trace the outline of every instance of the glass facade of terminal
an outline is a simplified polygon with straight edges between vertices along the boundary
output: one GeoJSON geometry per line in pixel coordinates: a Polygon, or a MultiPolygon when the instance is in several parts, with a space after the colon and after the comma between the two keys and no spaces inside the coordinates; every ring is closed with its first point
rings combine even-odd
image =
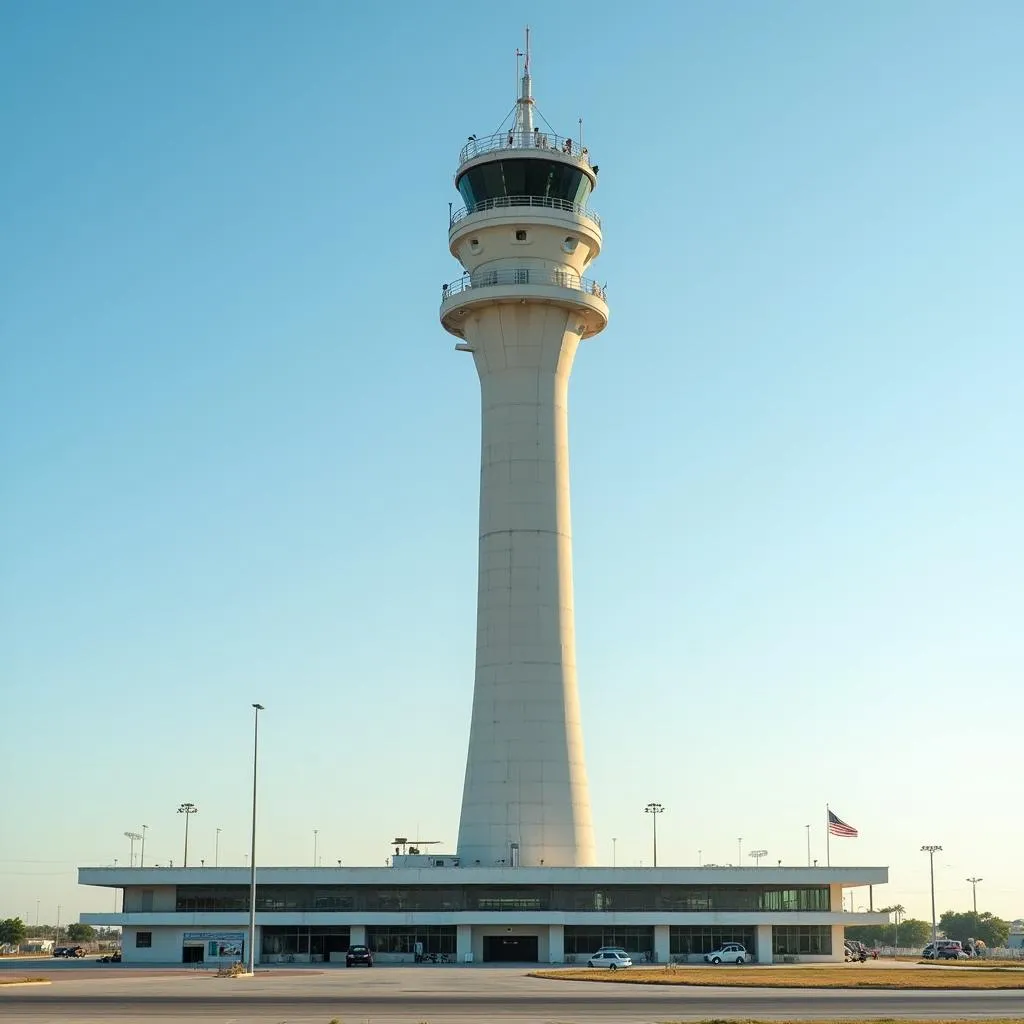
{"type": "Polygon", "coordinates": [[[261,931],[262,952],[263,956],[286,956],[293,955],[305,958],[307,954],[322,960],[327,960],[332,952],[343,952],[348,949],[350,942],[350,928],[346,926],[262,926],[261,931]]]}
{"type": "Polygon", "coordinates": [[[588,957],[603,946],[612,946],[619,947],[633,953],[651,952],[654,948],[654,928],[649,926],[575,926],[565,925],[564,930],[564,951],[567,956],[588,957]]]}
{"type": "MultiPolygon", "coordinates": [[[[340,885],[333,886],[258,885],[256,910],[261,913],[288,912],[546,912],[672,912],[829,912],[830,894],[828,886],[794,888],[743,886],[692,886],[654,885],[648,886],[528,885],[396,886],[340,885]]],[[[245,885],[183,885],[176,888],[176,911],[187,913],[249,910],[249,887],[245,885]]]]}
{"type": "Polygon", "coordinates": [[[830,955],[832,951],[832,930],[830,926],[773,926],[773,955],[830,955]]]}
{"type": "Polygon", "coordinates": [[[366,931],[366,944],[374,952],[379,953],[416,954],[418,943],[422,945],[422,952],[426,954],[446,954],[454,958],[456,952],[457,926],[411,925],[397,925],[395,926],[367,926],[366,931]]]}
{"type": "Polygon", "coordinates": [[[721,948],[724,943],[740,943],[749,951],[755,950],[755,927],[751,926],[669,926],[669,955],[685,955],[710,953],[721,948]]]}

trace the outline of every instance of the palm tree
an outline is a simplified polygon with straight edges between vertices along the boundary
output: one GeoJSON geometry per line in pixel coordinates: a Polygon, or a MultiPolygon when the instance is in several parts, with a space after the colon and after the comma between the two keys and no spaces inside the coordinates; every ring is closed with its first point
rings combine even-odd
{"type": "Polygon", "coordinates": [[[895,934],[894,949],[898,949],[898,930],[901,919],[905,919],[906,915],[906,910],[902,903],[881,908],[881,912],[895,915],[895,934]]]}

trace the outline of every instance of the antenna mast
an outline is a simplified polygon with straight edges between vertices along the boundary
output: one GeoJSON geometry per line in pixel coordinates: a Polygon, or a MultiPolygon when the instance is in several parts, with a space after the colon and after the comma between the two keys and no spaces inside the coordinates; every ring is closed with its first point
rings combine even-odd
{"type": "Polygon", "coordinates": [[[517,102],[516,129],[519,134],[519,145],[531,145],[533,129],[533,109],[532,86],[530,71],[530,28],[526,26],[526,43],[525,54],[521,54],[517,49],[517,57],[523,55],[525,59],[521,81],[520,94],[517,102]]]}

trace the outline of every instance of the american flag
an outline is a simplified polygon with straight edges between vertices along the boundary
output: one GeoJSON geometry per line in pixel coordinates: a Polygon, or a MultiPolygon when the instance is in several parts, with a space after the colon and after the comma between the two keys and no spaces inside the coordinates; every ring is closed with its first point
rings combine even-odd
{"type": "Polygon", "coordinates": [[[830,834],[838,836],[856,838],[858,835],[858,830],[843,821],[833,812],[829,809],[828,814],[828,830],[830,834]]]}

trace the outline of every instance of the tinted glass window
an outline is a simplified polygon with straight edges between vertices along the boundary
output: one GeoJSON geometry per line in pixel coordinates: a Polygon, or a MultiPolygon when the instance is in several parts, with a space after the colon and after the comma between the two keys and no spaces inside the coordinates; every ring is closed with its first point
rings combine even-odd
{"type": "Polygon", "coordinates": [[[527,196],[559,199],[574,203],[584,204],[591,191],[590,179],[579,168],[557,161],[522,158],[490,161],[471,169],[460,178],[458,188],[466,205],[471,208],[480,201],[502,197],[527,196]]]}

